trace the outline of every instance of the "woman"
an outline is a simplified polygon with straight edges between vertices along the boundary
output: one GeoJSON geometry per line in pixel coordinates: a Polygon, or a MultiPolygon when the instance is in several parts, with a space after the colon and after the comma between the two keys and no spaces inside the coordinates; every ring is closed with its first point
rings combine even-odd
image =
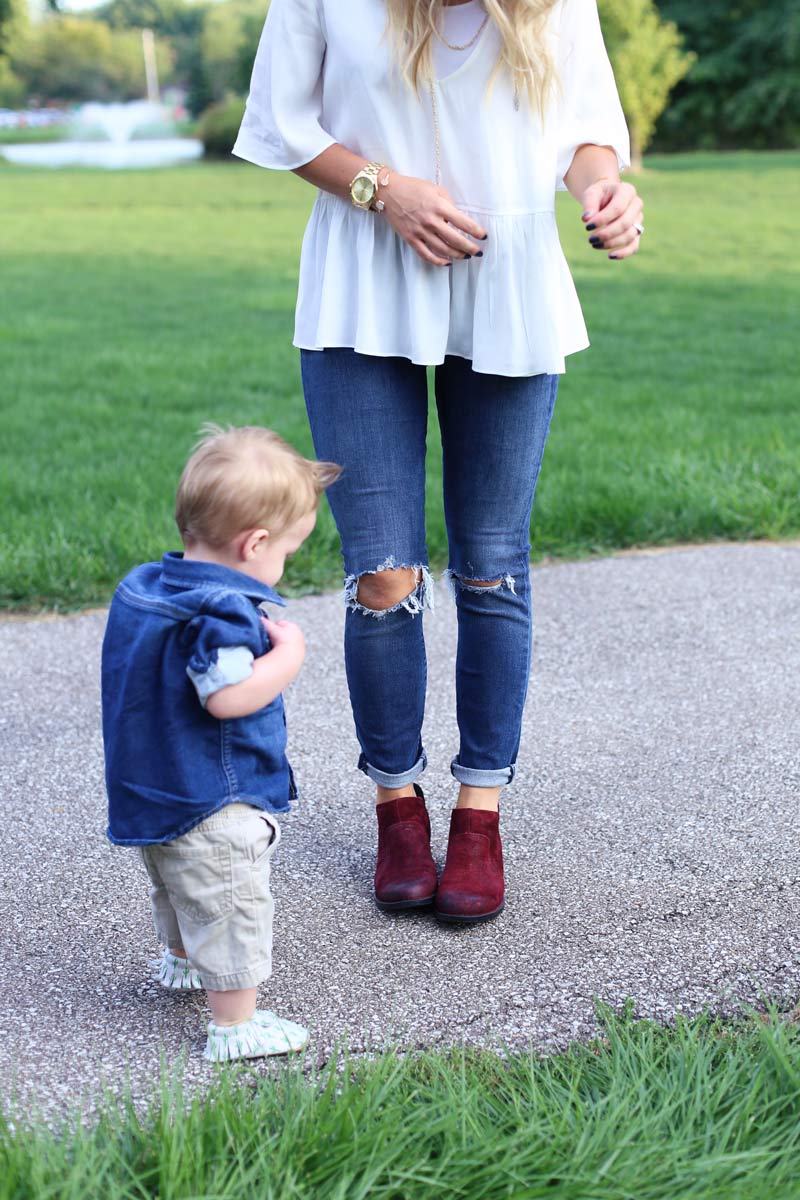
{"type": "Polygon", "coordinates": [[[557,238],[553,192],[564,186],[579,200],[591,246],[618,260],[637,252],[641,232],[642,201],[618,173],[628,162],[628,137],[593,0],[273,0],[256,57],[248,103],[234,153],[264,167],[292,170],[320,190],[303,240],[294,345],[300,347],[304,391],[317,456],[345,467],[328,496],[342,541],[346,575],[345,663],[363,770],[377,785],[378,855],[374,889],[379,907],[391,911],[431,905],[440,919],[471,924],[497,916],[505,901],[498,796],[514,775],[532,651],[528,534],[534,493],[565,355],[588,345],[575,290],[557,238]],[[422,613],[432,602],[424,529],[424,466],[428,400],[425,365],[432,365],[443,450],[444,505],[449,547],[448,579],[459,613],[456,682],[460,747],[450,767],[460,787],[451,820],[445,869],[438,885],[420,776],[427,764],[421,736],[426,680],[422,613]]]}

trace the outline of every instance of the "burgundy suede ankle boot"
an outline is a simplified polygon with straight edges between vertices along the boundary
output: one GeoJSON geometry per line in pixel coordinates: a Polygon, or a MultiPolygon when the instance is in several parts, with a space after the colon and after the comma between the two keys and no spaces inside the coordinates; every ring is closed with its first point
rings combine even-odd
{"type": "Polygon", "coordinates": [[[437,918],[449,923],[473,924],[488,920],[498,915],[504,907],[504,881],[502,848],[499,829],[499,813],[475,809],[463,808],[452,811],[446,862],[436,895],[434,912],[437,918]]]}
{"type": "Polygon", "coordinates": [[[402,797],[377,805],[378,831],[378,853],[375,877],[375,895],[377,906],[384,911],[397,911],[430,906],[436,891],[437,873],[430,849],[430,824],[422,789],[414,784],[415,794],[402,797]]]}

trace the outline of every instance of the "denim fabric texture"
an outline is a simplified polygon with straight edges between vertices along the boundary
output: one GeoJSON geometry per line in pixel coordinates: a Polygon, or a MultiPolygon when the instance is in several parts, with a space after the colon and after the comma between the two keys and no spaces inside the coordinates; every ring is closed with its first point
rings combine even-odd
{"type": "MultiPolygon", "coordinates": [[[[426,661],[422,614],[434,601],[425,537],[425,465],[428,406],[427,369],[404,358],[369,356],[344,347],[301,352],[304,393],[317,456],[343,465],[342,477],[326,492],[342,542],[345,573],[345,664],[363,772],[385,787],[406,787],[422,773],[427,763],[422,737],[426,684],[426,661]],[[410,596],[386,611],[371,611],[358,602],[357,587],[360,575],[402,566],[421,568],[421,582],[410,596]]],[[[443,451],[444,508],[450,561],[445,576],[457,606],[456,696],[460,745],[450,768],[458,781],[479,786],[499,786],[513,779],[531,662],[532,623],[529,567],[531,511],[558,388],[558,375],[512,377],[473,372],[470,360],[449,355],[435,370],[435,394],[443,451]]]]}
{"type": "Polygon", "coordinates": [[[102,648],[102,698],[106,775],[109,809],[108,838],[119,845],[143,845],[165,842],[181,836],[231,802],[244,802],[274,813],[286,812],[297,792],[286,754],[286,724],[282,696],[252,715],[219,721],[204,710],[208,695],[242,676],[242,662],[262,655],[271,649],[259,606],[266,603],[282,606],[286,603],[272,588],[230,568],[183,558],[181,553],[169,552],[160,563],[143,564],[128,574],[115,590],[102,648]],[[224,654],[237,647],[236,656],[224,654]]]}

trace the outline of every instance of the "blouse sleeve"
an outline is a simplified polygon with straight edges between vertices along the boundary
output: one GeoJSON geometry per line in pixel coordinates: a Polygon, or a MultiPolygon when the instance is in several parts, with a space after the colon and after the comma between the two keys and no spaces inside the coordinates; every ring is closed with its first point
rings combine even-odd
{"type": "Polygon", "coordinates": [[[602,36],[596,0],[563,0],[557,52],[557,62],[561,91],[558,106],[558,136],[557,189],[565,190],[564,176],[568,171],[578,147],[584,144],[611,146],[616,152],[620,170],[630,165],[629,135],[611,66],[602,36]]]}
{"type": "Polygon", "coordinates": [[[311,161],[337,140],[322,128],[322,68],[326,45],[319,8],[319,0],[272,0],[256,54],[245,113],[233,151],[235,155],[266,168],[290,170],[311,161]]]}

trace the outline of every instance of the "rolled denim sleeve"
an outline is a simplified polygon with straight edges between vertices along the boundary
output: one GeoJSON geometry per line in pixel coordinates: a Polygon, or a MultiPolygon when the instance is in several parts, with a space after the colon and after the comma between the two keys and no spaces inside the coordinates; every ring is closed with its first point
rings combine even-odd
{"type": "Polygon", "coordinates": [[[207,609],[188,623],[185,636],[185,645],[188,655],[186,673],[194,687],[201,704],[205,708],[208,697],[225,687],[244,681],[252,674],[254,659],[265,653],[268,648],[268,640],[257,607],[245,596],[233,592],[216,595],[207,609]]]}
{"type": "Polygon", "coordinates": [[[220,647],[215,650],[216,659],[203,671],[198,671],[187,665],[186,672],[194,686],[201,704],[205,708],[208,697],[223,688],[243,681],[251,676],[253,669],[254,655],[245,645],[234,647],[220,647]]]}

